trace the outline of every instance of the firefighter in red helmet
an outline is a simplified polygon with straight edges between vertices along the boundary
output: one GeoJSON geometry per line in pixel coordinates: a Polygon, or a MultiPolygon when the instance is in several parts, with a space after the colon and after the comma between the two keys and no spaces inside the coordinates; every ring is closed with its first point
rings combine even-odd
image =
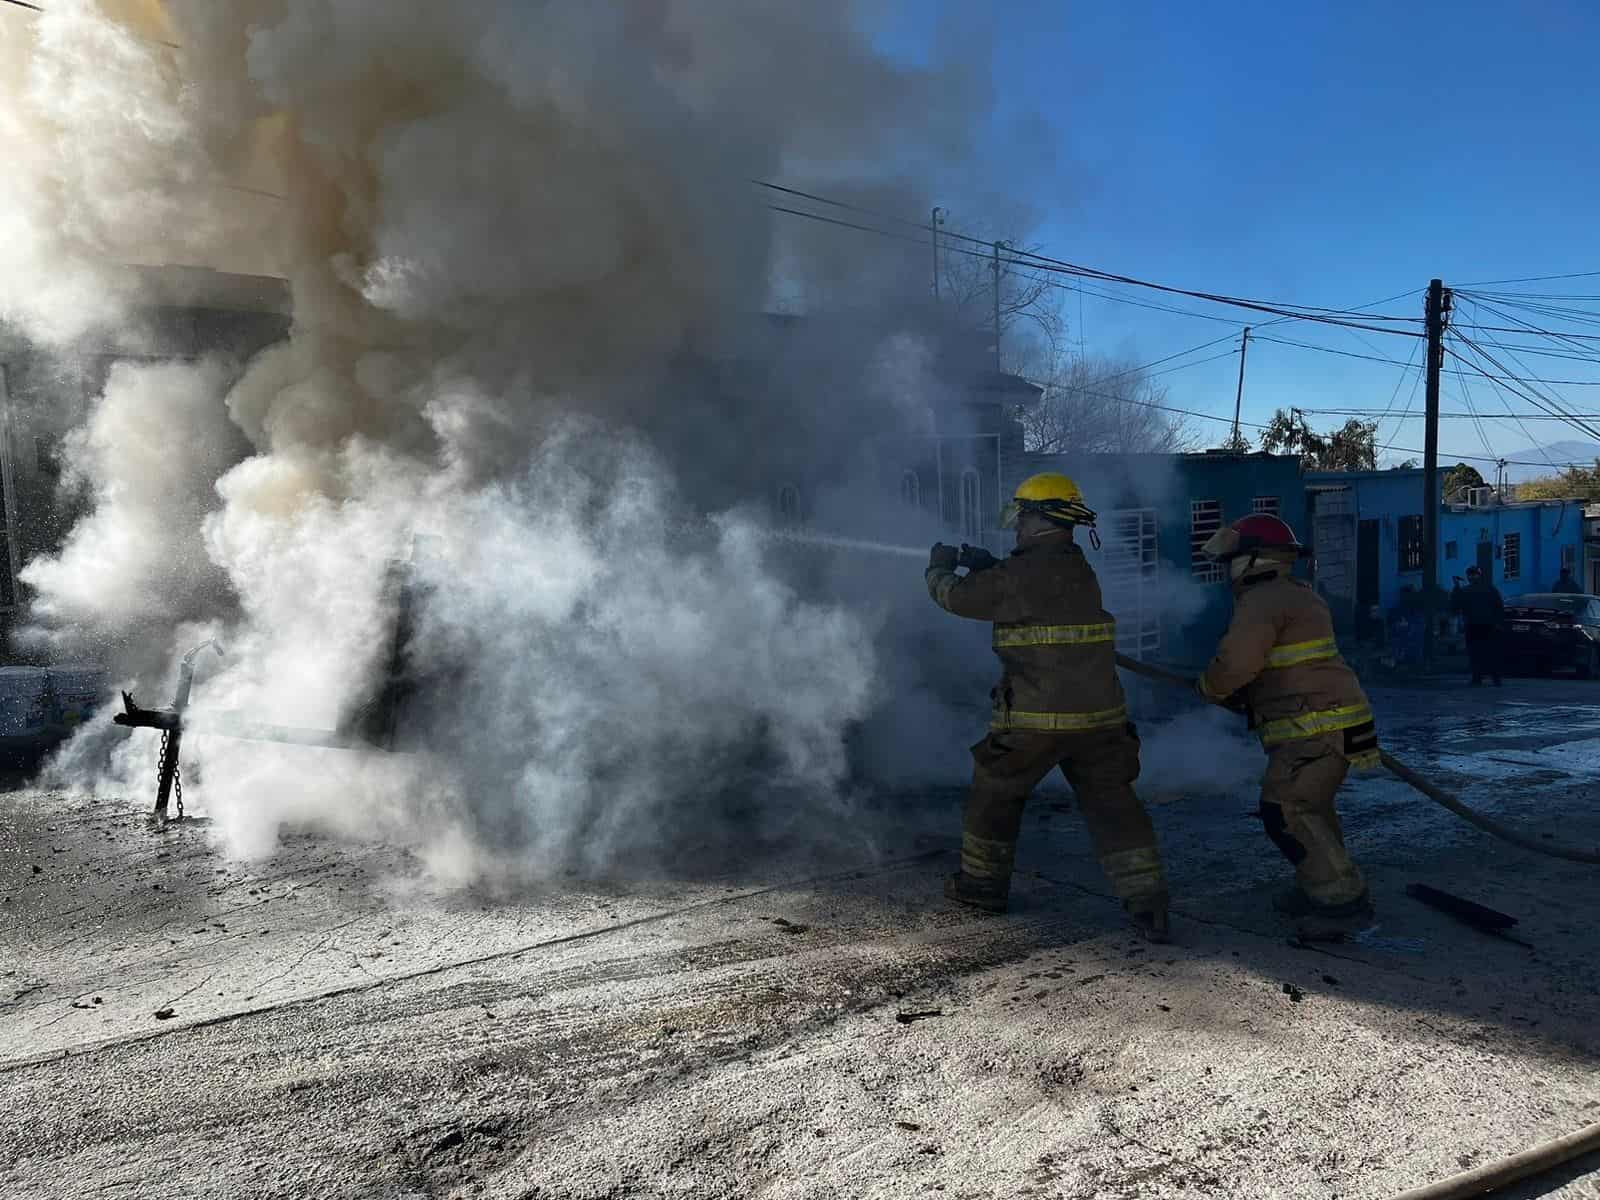
{"type": "Polygon", "coordinates": [[[1212,535],[1203,552],[1226,565],[1235,601],[1231,624],[1197,686],[1205,701],[1245,708],[1269,758],[1258,811],[1268,835],[1296,870],[1296,887],[1276,899],[1276,907],[1294,918],[1365,918],[1372,912],[1366,882],[1347,852],[1333,798],[1352,766],[1371,770],[1379,764],[1374,717],[1356,675],[1340,657],[1328,606],[1308,585],[1290,576],[1295,560],[1307,553],[1289,525],[1276,516],[1253,514],[1212,535]]]}

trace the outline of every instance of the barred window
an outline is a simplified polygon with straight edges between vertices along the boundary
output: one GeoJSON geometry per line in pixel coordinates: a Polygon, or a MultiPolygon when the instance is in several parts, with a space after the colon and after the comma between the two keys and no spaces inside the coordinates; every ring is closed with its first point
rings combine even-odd
{"type": "Polygon", "coordinates": [[[1423,520],[1421,516],[1406,516],[1400,518],[1398,524],[1398,568],[1401,573],[1420,571],[1423,565],[1424,552],[1423,543],[1423,520]]]}
{"type": "Polygon", "coordinates": [[[977,540],[982,530],[981,495],[981,482],[979,474],[976,469],[968,468],[961,475],[961,527],[963,536],[977,540]]]}
{"type": "Polygon", "coordinates": [[[1512,579],[1520,577],[1520,533],[1508,533],[1504,535],[1502,558],[1502,574],[1504,579],[1512,579]]]}
{"type": "Polygon", "coordinates": [[[1222,527],[1222,507],[1219,500],[1196,500],[1191,502],[1191,572],[1194,579],[1204,582],[1218,582],[1224,577],[1223,565],[1205,554],[1202,549],[1206,542],[1222,527]]]}
{"type": "Polygon", "coordinates": [[[1154,508],[1112,511],[1102,515],[1103,545],[1097,570],[1104,592],[1104,603],[1116,620],[1116,649],[1122,653],[1140,660],[1161,650],[1161,595],[1159,571],[1157,512],[1154,508]]]}
{"type": "Polygon", "coordinates": [[[900,486],[900,496],[903,506],[914,509],[920,508],[920,478],[914,470],[906,470],[901,477],[900,486]]]}
{"type": "Polygon", "coordinates": [[[1260,496],[1252,499],[1252,513],[1276,516],[1280,516],[1281,498],[1277,496],[1260,496]]]}

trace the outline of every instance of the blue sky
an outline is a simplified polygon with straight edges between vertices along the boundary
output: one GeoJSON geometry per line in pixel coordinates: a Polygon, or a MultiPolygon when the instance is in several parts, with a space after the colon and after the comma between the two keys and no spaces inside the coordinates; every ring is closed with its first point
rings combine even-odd
{"type": "MultiPolygon", "coordinates": [[[[1044,253],[1116,272],[1208,291],[1316,305],[1353,307],[1417,288],[1377,311],[1420,316],[1420,290],[1436,274],[1450,284],[1600,269],[1598,120],[1600,116],[1600,5],[1578,0],[1305,3],[1000,0],[985,8],[965,0],[904,4],[884,38],[897,53],[920,58],[949,21],[980,26],[991,40],[999,144],[1011,145],[1005,132],[1042,117],[1049,137],[1016,153],[1008,173],[1042,218],[1032,236],[1044,253]]],[[[1421,449],[1421,420],[1401,419],[1416,376],[1403,368],[1255,341],[1248,360],[1244,419],[1263,420],[1275,407],[1391,409],[1379,441],[1421,449]]],[[[1155,312],[1085,296],[1081,331],[1088,351],[1152,360],[1230,332],[1227,324],[1155,312]]],[[[1231,416],[1238,360],[1228,358],[1161,376],[1174,405],[1231,416]]],[[[1510,421],[1444,420],[1440,437],[1444,454],[1508,455],[1530,444],[1527,433],[1510,421]]],[[[1407,360],[1414,341],[1294,322],[1262,333],[1361,354],[1407,360]]],[[[1506,406],[1485,380],[1463,386],[1446,374],[1443,411],[1506,414],[1506,406]]],[[[1600,378],[1583,364],[1528,358],[1546,377],[1600,378]]],[[[1600,411],[1600,387],[1555,388],[1575,410],[1600,411]]],[[[1528,420],[1525,425],[1541,443],[1580,437],[1562,422],[1528,420]]],[[[1598,279],[1520,285],[1531,290],[1597,293],[1598,279]]],[[[1128,296],[1232,316],[1215,306],[1127,291],[1128,296]]],[[[1223,426],[1195,422],[1211,438],[1223,426]]]]}

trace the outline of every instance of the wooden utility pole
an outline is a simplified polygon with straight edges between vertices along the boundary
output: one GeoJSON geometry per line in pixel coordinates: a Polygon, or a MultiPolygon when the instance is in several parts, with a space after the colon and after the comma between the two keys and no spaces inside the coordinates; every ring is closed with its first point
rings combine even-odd
{"type": "Polygon", "coordinates": [[[938,229],[944,222],[944,210],[937,206],[931,209],[930,222],[930,234],[932,250],[932,275],[933,293],[936,299],[940,298],[941,289],[939,272],[938,239],[938,229]]]}
{"type": "Polygon", "coordinates": [[[1438,588],[1439,511],[1438,440],[1440,381],[1443,359],[1443,338],[1450,302],[1450,294],[1439,279],[1433,279],[1428,288],[1425,304],[1425,325],[1427,344],[1425,395],[1424,501],[1423,528],[1423,601],[1424,625],[1423,658],[1425,663],[1432,663],[1437,630],[1437,616],[1433,607],[1435,594],[1438,588]]]}
{"type": "Polygon", "coordinates": [[[993,321],[994,365],[997,372],[1001,371],[1001,334],[1000,315],[1001,309],[1000,286],[1000,265],[999,256],[1001,247],[1004,243],[997,241],[992,244],[993,254],[992,264],[993,286],[993,321]]]}
{"type": "Polygon", "coordinates": [[[1240,362],[1234,419],[1232,430],[1232,445],[1236,450],[1242,445],[1240,435],[1240,420],[1242,400],[1242,392],[1245,374],[1245,361],[1250,333],[1250,327],[1246,326],[1243,331],[1240,352],[1240,362]]]}

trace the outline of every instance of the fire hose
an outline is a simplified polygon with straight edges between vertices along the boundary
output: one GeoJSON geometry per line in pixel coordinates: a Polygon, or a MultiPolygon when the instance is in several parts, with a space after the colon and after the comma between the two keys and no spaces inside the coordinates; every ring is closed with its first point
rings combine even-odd
{"type": "MultiPolygon", "coordinates": [[[[1592,865],[1600,865],[1600,852],[1550,844],[1543,839],[1517,831],[1470,807],[1453,794],[1438,786],[1384,750],[1380,755],[1380,761],[1392,774],[1418,792],[1474,826],[1508,843],[1541,855],[1592,865]]],[[[1195,680],[1169,670],[1144,663],[1119,654],[1115,657],[1117,665],[1133,674],[1193,691],[1195,680]]]]}
{"type": "MultiPolygon", "coordinates": [[[[1526,1178],[1540,1174],[1600,1149],[1600,1122],[1530,1148],[1506,1158],[1398,1194],[1393,1200],[1453,1200],[1484,1195],[1526,1178]]],[[[1474,810],[1386,752],[1381,752],[1380,761],[1391,773],[1417,791],[1478,828],[1512,844],[1540,854],[1582,863],[1600,863],[1600,853],[1544,844],[1540,840],[1518,832],[1474,810]]],[[[1196,681],[1174,672],[1117,654],[1117,665],[1133,674],[1193,691],[1196,681]]]]}

